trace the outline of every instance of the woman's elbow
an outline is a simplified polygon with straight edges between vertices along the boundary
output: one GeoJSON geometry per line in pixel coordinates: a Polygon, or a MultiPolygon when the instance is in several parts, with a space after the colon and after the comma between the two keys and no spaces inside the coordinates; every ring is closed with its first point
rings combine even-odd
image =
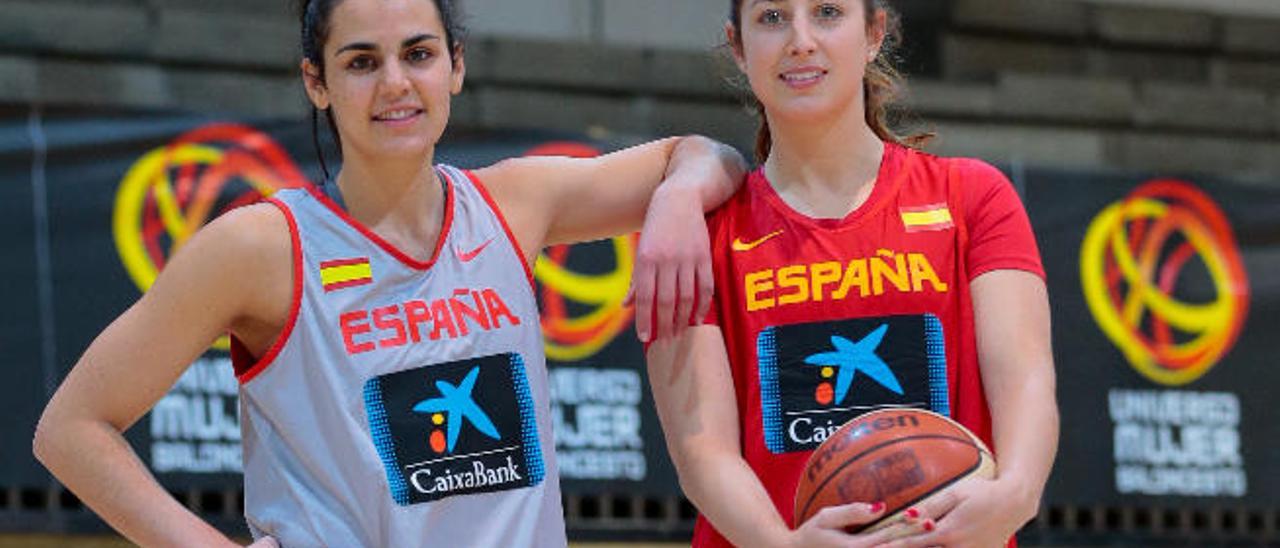
{"type": "Polygon", "coordinates": [[[689,471],[677,466],[677,474],[678,484],[685,497],[697,508],[701,508],[701,504],[703,500],[700,478],[702,477],[698,474],[689,471]]]}
{"type": "Polygon", "coordinates": [[[702,499],[701,494],[708,481],[712,480],[711,475],[715,473],[716,467],[712,463],[717,456],[714,450],[709,448],[686,445],[676,454],[672,455],[673,464],[676,469],[678,482],[686,497],[697,506],[702,499]]]}
{"type": "Polygon", "coordinates": [[[33,454],[37,461],[46,467],[49,467],[49,461],[55,450],[56,443],[54,438],[58,429],[54,423],[56,419],[51,418],[47,408],[38,421],[33,434],[32,447],[33,454]]]}
{"type": "Polygon", "coordinates": [[[32,443],[32,451],[37,460],[53,473],[60,456],[66,454],[67,448],[78,436],[76,422],[58,410],[55,403],[51,403],[43,412],[35,427],[32,443]]]}

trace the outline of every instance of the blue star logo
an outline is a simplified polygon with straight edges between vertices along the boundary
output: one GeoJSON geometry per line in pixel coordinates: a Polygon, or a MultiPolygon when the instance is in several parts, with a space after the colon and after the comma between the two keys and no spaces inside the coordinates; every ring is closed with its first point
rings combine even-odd
{"type": "Polygon", "coordinates": [[[901,395],[905,394],[902,387],[891,369],[875,352],[888,329],[888,324],[883,324],[855,344],[842,336],[831,335],[831,342],[836,351],[813,354],[803,360],[806,364],[825,367],[832,366],[838,368],[835,390],[834,404],[842,403],[849,390],[856,373],[860,371],[887,389],[901,395]]]}
{"type": "Polygon", "coordinates": [[[447,448],[449,452],[453,451],[464,419],[471,423],[476,429],[493,439],[502,439],[493,423],[484,411],[474,402],[471,393],[475,385],[479,370],[478,366],[473,368],[457,386],[439,379],[434,384],[441,393],[441,397],[422,400],[411,409],[418,413],[431,413],[444,412],[447,416],[447,448]]]}

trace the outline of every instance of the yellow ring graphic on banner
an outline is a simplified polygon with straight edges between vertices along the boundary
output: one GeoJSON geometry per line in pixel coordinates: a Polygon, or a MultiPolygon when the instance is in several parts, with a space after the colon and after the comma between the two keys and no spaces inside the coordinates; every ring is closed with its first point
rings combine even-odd
{"type": "Polygon", "coordinates": [[[1104,334],[1116,345],[1135,369],[1153,381],[1170,386],[1184,385],[1201,377],[1231,348],[1242,326],[1248,303],[1248,286],[1239,252],[1225,215],[1208,197],[1187,183],[1176,181],[1154,181],[1137,189],[1129,198],[1107,206],[1089,225],[1080,252],[1081,280],[1088,307],[1104,334]],[[1171,294],[1184,264],[1195,256],[1203,263],[1216,294],[1208,303],[1190,303],[1178,300],[1171,294]],[[1173,329],[1180,331],[1183,341],[1174,338],[1173,329]]]}
{"type": "MultiPolygon", "coordinates": [[[[172,143],[148,151],[127,170],[116,192],[112,224],[113,239],[126,272],[139,289],[144,292],[150,289],[167,259],[175,253],[205,224],[220,212],[214,210],[220,202],[227,184],[234,180],[249,187],[229,207],[273,194],[279,188],[305,185],[305,180],[284,151],[267,136],[250,127],[233,124],[210,124],[195,129],[175,139],[172,143]],[[181,191],[176,190],[173,174],[177,174],[181,191]],[[223,147],[205,143],[214,141],[224,143],[223,147]]],[[[229,339],[224,335],[213,344],[214,349],[229,349],[229,339]]]]}
{"type": "Polygon", "coordinates": [[[614,271],[599,275],[589,275],[571,271],[545,254],[540,255],[534,266],[535,277],[546,289],[575,302],[593,307],[591,311],[581,316],[569,317],[552,306],[546,306],[543,314],[544,344],[547,357],[560,361],[576,361],[592,356],[614,339],[630,320],[630,308],[623,306],[634,268],[632,237],[616,237],[611,240],[616,263],[614,271]]]}
{"type": "Polygon", "coordinates": [[[163,224],[173,241],[174,251],[187,240],[191,234],[173,196],[167,172],[169,164],[167,158],[180,163],[201,164],[215,164],[222,158],[222,151],[213,147],[194,145],[187,145],[169,153],[164,147],[150,151],[134,164],[126,174],[116,195],[113,222],[113,235],[117,249],[129,275],[136,285],[144,290],[152,285],[159,272],[159,268],[145,251],[142,230],[143,215],[142,210],[148,192],[154,191],[158,209],[163,224]]]}

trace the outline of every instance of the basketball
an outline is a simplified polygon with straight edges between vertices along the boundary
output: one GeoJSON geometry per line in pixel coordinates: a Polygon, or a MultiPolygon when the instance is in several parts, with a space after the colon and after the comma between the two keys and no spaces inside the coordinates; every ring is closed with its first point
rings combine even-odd
{"type": "Polygon", "coordinates": [[[965,427],[942,415],[919,409],[887,409],[865,414],[847,423],[828,438],[812,453],[800,478],[795,500],[795,525],[802,524],[824,507],[857,502],[871,503],[884,502],[886,506],[884,517],[850,532],[873,531],[893,523],[905,510],[958,481],[971,476],[994,478],[995,460],[986,445],[965,427]]]}

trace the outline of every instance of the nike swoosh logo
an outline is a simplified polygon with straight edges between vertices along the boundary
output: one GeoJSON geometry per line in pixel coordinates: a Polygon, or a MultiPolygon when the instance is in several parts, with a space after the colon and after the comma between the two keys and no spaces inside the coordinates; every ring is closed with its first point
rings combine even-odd
{"type": "Polygon", "coordinates": [[[473,250],[469,252],[464,252],[455,248],[456,255],[461,262],[466,263],[473,260],[494,240],[490,238],[473,250]]]}
{"type": "Polygon", "coordinates": [[[751,242],[745,242],[740,238],[735,239],[732,243],[732,248],[734,251],[741,252],[749,251],[753,249],[784,232],[784,230],[777,230],[751,242]]]}

